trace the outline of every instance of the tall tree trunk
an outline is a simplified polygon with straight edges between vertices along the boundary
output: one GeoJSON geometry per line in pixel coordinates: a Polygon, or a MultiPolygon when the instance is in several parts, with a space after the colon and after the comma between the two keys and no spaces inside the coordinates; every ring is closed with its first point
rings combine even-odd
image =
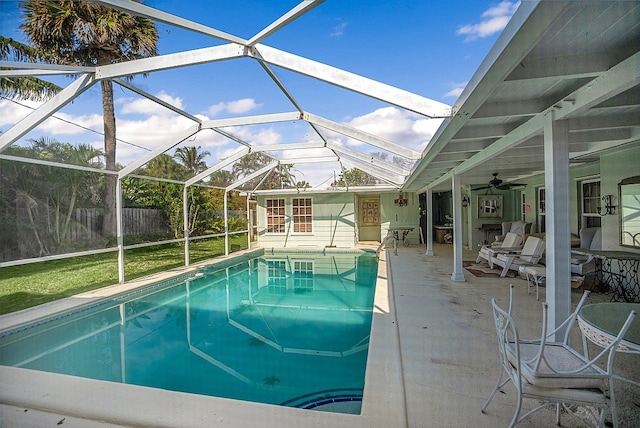
{"type": "MultiPolygon", "coordinates": [[[[116,171],[116,123],[114,110],[113,91],[112,81],[104,79],[101,83],[102,90],[103,110],[104,138],[104,148],[106,169],[112,171],[116,171]]],[[[115,214],[116,210],[116,191],[117,177],[111,174],[107,174],[105,178],[105,185],[103,203],[104,210],[103,225],[103,233],[106,238],[116,236],[115,214]]]]}

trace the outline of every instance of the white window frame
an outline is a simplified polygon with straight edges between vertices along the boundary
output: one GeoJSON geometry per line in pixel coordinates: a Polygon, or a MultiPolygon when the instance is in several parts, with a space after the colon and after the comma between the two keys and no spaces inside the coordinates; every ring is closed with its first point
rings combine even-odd
{"type": "Polygon", "coordinates": [[[544,233],[546,229],[546,194],[545,187],[540,187],[536,189],[537,199],[537,233],[544,233]]]}
{"type": "Polygon", "coordinates": [[[309,234],[313,234],[314,229],[313,224],[313,198],[309,197],[292,197],[291,200],[291,214],[292,230],[292,234],[300,235],[309,234]],[[294,205],[295,200],[308,200],[310,203],[310,205],[298,206],[294,205]],[[299,231],[295,231],[298,226],[307,226],[307,224],[310,228],[310,230],[299,231]],[[296,207],[299,211],[300,207],[304,209],[308,208],[309,212],[301,213],[296,211],[296,207]],[[306,220],[302,223],[301,220],[306,220]]]}
{"type": "Polygon", "coordinates": [[[265,230],[266,234],[270,234],[277,235],[286,234],[286,202],[285,198],[266,198],[265,201],[265,230]],[[269,207],[269,201],[281,201],[282,205],[273,206],[269,207]],[[275,214],[270,210],[282,208],[282,213],[275,214]],[[281,218],[282,222],[278,223],[272,222],[270,225],[270,220],[279,219],[281,218]],[[276,226],[281,226],[282,230],[273,230],[276,226]],[[271,226],[272,230],[269,230],[271,226]]]}
{"type": "Polygon", "coordinates": [[[287,294],[287,284],[288,280],[287,269],[287,259],[271,259],[266,261],[267,267],[267,289],[269,294],[282,295],[287,294]]]}
{"type": "Polygon", "coordinates": [[[314,290],[314,272],[315,268],[313,260],[302,259],[298,260],[293,260],[293,288],[295,293],[302,294],[312,294],[314,290]]]}
{"type": "Polygon", "coordinates": [[[587,218],[599,218],[601,217],[598,211],[601,206],[602,187],[600,177],[595,177],[593,178],[580,180],[579,185],[580,183],[580,222],[581,228],[587,227],[587,218]],[[589,185],[593,183],[598,183],[598,195],[596,196],[588,195],[590,196],[585,196],[585,185],[589,185]],[[592,205],[596,209],[593,211],[588,211],[585,209],[587,205],[592,205]],[[592,204],[588,204],[587,201],[593,202],[592,204]]]}

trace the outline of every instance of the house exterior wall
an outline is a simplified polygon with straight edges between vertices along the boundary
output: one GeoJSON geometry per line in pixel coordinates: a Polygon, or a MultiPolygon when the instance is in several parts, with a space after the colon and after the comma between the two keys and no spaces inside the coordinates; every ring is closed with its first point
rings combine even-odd
{"type": "Polygon", "coordinates": [[[411,244],[419,244],[419,202],[416,193],[405,193],[404,196],[407,200],[407,205],[402,207],[394,205],[394,200],[398,198],[398,192],[365,193],[359,194],[347,192],[315,193],[290,195],[257,195],[257,206],[258,244],[263,247],[295,247],[310,246],[319,247],[332,246],[348,248],[353,247],[357,242],[357,198],[380,198],[380,235],[382,239],[386,236],[390,227],[405,227],[414,229],[407,236],[411,244]],[[292,198],[307,197],[312,198],[313,231],[309,233],[294,233],[292,225],[292,198]],[[285,199],[285,233],[267,233],[266,206],[266,199],[285,199]]]}
{"type": "Polygon", "coordinates": [[[407,236],[412,245],[419,244],[419,213],[419,197],[414,193],[405,192],[404,196],[407,200],[407,206],[396,206],[393,201],[398,198],[398,192],[380,194],[381,216],[381,235],[383,239],[387,235],[389,228],[398,227],[414,228],[407,236]]]}
{"type": "MultiPolygon", "coordinates": [[[[570,198],[571,202],[570,213],[571,233],[578,236],[581,225],[581,196],[580,187],[583,180],[600,177],[601,186],[601,195],[609,194],[614,195],[614,205],[618,205],[618,183],[625,178],[640,175],[640,147],[636,146],[628,149],[602,154],[600,161],[574,167],[570,171],[570,198]]],[[[603,244],[603,249],[631,251],[637,250],[619,246],[620,226],[620,220],[617,209],[615,214],[601,217],[603,244]]],[[[524,189],[526,201],[531,207],[530,211],[525,216],[525,220],[532,223],[532,232],[537,232],[538,208],[538,189],[544,186],[544,174],[525,180],[517,180],[528,185],[524,189]]],[[[520,217],[519,204],[521,190],[515,189],[510,191],[500,192],[494,190],[494,194],[504,194],[504,201],[505,213],[502,220],[495,220],[496,223],[516,219],[520,217]]],[[[483,240],[483,233],[477,229],[484,223],[491,223],[477,217],[477,195],[483,192],[472,192],[469,210],[471,215],[473,236],[471,249],[483,240]]]]}
{"type": "Polygon", "coordinates": [[[323,247],[331,245],[338,247],[353,247],[355,243],[355,229],[354,194],[345,192],[326,194],[313,193],[308,195],[303,194],[289,195],[258,195],[257,203],[258,244],[263,247],[285,247],[318,246],[323,247]],[[312,199],[313,232],[308,233],[294,233],[292,225],[292,198],[307,197],[312,199]],[[266,200],[280,198],[285,200],[285,233],[266,233],[266,200]]]}

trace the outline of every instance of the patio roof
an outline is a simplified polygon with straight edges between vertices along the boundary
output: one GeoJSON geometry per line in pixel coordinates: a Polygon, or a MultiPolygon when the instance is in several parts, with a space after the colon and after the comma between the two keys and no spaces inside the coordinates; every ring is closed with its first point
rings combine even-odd
{"type": "Polygon", "coordinates": [[[596,161],[603,152],[638,143],[640,136],[640,2],[634,1],[523,1],[519,8],[453,107],[453,116],[443,122],[404,185],[405,190],[422,191],[428,187],[434,190],[451,189],[451,175],[457,174],[462,185],[487,183],[494,171],[507,183],[544,173],[545,160],[543,142],[544,116],[554,110],[556,120],[567,119],[569,130],[569,156],[571,165],[596,161]]]}

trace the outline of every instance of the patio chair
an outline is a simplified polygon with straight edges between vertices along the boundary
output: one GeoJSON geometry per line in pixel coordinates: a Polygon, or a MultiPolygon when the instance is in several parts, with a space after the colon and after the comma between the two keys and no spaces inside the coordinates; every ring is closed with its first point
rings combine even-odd
{"type": "Polygon", "coordinates": [[[483,258],[489,262],[491,258],[495,253],[496,250],[514,249],[520,246],[522,242],[522,237],[517,234],[512,232],[508,232],[505,236],[503,241],[489,245],[483,245],[480,249],[476,261],[478,264],[483,258]]]}
{"type": "Polygon", "coordinates": [[[556,424],[560,426],[561,406],[576,405],[594,407],[599,410],[598,427],[604,427],[606,412],[610,409],[613,425],[617,427],[617,418],[612,370],[614,357],[618,345],[636,315],[635,311],[631,312],[616,338],[593,359],[589,359],[572,348],[569,343],[571,329],[589,293],[585,291],[575,311],[553,331],[547,334],[548,304],[543,302],[543,312],[542,333],[539,340],[524,340],[520,338],[517,327],[512,317],[513,285],[510,290],[509,312],[504,312],[492,298],[493,312],[500,355],[500,372],[495,386],[481,410],[484,414],[496,393],[509,382],[513,383],[517,393],[517,402],[515,412],[508,427],[512,427],[540,409],[553,405],[556,405],[556,424]],[[524,398],[544,402],[520,416],[524,398]],[[564,336],[562,342],[552,341],[556,334],[560,335],[564,330],[564,336]],[[605,361],[604,369],[599,366],[600,361],[605,361]]]}
{"type": "Polygon", "coordinates": [[[529,234],[531,230],[532,223],[519,220],[517,221],[512,221],[502,222],[501,224],[502,234],[495,236],[494,244],[502,242],[506,237],[508,232],[515,233],[520,235],[529,234]]]}
{"type": "MultiPolygon", "coordinates": [[[[602,249],[602,244],[601,227],[593,227],[591,228],[583,228],[579,230],[580,240],[580,249],[596,251],[602,249]]],[[[576,274],[583,275],[592,272],[596,270],[594,255],[584,255],[571,252],[571,272],[576,274]]]]}
{"type": "Polygon", "coordinates": [[[514,270],[518,272],[520,266],[525,265],[535,265],[540,260],[545,249],[545,241],[539,238],[530,236],[527,239],[521,251],[517,252],[503,253],[497,253],[489,259],[489,263],[491,268],[493,269],[495,265],[501,266],[503,269],[500,275],[502,277],[506,276],[509,270],[514,270]]]}

